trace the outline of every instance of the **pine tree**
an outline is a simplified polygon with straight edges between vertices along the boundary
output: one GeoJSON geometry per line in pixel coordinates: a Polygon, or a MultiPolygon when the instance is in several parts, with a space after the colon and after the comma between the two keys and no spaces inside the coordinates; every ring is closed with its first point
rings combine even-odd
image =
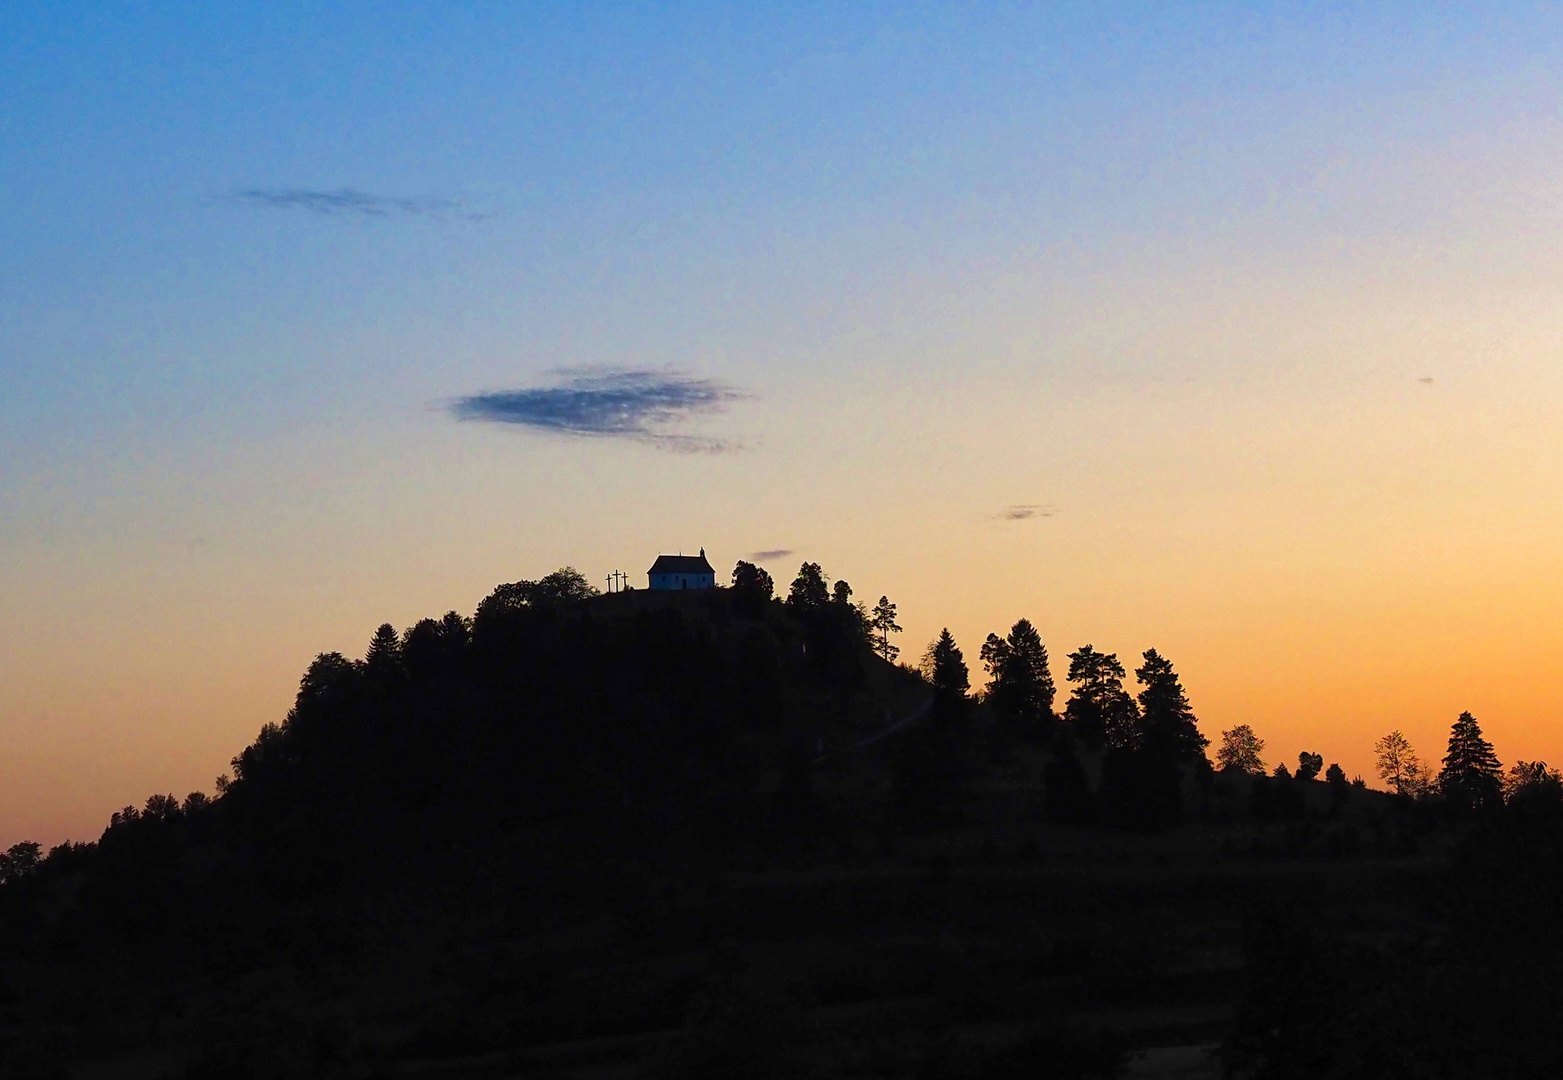
{"type": "Polygon", "coordinates": [[[1191,762],[1202,756],[1209,740],[1198,731],[1197,721],[1180,681],[1171,663],[1151,648],[1143,654],[1145,664],[1136,670],[1136,678],[1144,687],[1139,696],[1141,740],[1143,746],[1165,753],[1178,762],[1191,762]]]}
{"type": "Polygon", "coordinates": [[[1001,680],[1009,649],[1007,642],[996,634],[989,632],[980,650],[980,659],[989,676],[985,691],[989,697],[993,695],[1001,680]]]}
{"type": "Polygon", "coordinates": [[[872,612],[868,626],[879,636],[874,648],[886,661],[893,662],[898,657],[900,649],[889,641],[889,633],[899,633],[903,630],[896,622],[897,606],[882,595],[872,612]]]}
{"type": "Polygon", "coordinates": [[[1068,681],[1077,684],[1064,710],[1071,732],[1085,747],[1099,747],[1105,742],[1114,745],[1127,745],[1133,742],[1132,733],[1138,718],[1137,708],[1122,684],[1126,671],[1115,655],[1099,653],[1089,643],[1069,656],[1068,681]]]}
{"type": "Polygon", "coordinates": [[[961,650],[956,643],[948,628],[944,628],[937,639],[930,645],[927,655],[928,677],[936,688],[955,694],[964,696],[969,689],[969,672],[961,650]]]}
{"type": "Polygon", "coordinates": [[[1501,766],[1491,744],[1484,739],[1478,721],[1468,712],[1462,712],[1452,726],[1447,751],[1438,780],[1439,790],[1453,803],[1472,808],[1492,804],[1501,800],[1502,776],[1501,766]]]}

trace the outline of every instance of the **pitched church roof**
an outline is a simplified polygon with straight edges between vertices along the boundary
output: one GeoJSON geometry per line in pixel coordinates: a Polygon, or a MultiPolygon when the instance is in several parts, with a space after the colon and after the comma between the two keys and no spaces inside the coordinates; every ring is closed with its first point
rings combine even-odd
{"type": "Polygon", "coordinates": [[[648,573],[653,574],[714,574],[714,570],[708,562],[703,549],[698,556],[666,555],[659,555],[648,573]]]}

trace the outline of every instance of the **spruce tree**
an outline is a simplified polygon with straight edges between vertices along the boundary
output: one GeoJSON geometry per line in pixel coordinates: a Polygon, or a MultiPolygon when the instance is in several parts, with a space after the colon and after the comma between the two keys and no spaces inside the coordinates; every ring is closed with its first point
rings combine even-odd
{"type": "Polygon", "coordinates": [[[1144,687],[1139,696],[1141,741],[1143,746],[1164,754],[1178,762],[1192,762],[1203,755],[1209,740],[1199,732],[1196,718],[1179,679],[1171,663],[1151,648],[1143,654],[1145,664],[1136,670],[1136,678],[1144,687]]]}
{"type": "Polygon", "coordinates": [[[364,663],[366,669],[373,676],[385,676],[393,673],[399,668],[401,649],[400,639],[394,627],[387,623],[381,625],[375,632],[367,650],[364,663]]]}
{"type": "Polygon", "coordinates": [[[1024,720],[1035,722],[1053,719],[1052,707],[1056,691],[1049,668],[1047,651],[1038,633],[1029,620],[1022,618],[1015,623],[1007,637],[1002,639],[990,633],[981,651],[981,657],[990,675],[986,691],[988,699],[1001,711],[1024,720]]]}
{"type": "Polygon", "coordinates": [[[961,650],[956,643],[948,628],[944,628],[937,639],[930,647],[928,655],[930,680],[936,688],[964,697],[969,688],[969,672],[961,650]]]}
{"type": "Polygon", "coordinates": [[[1477,720],[1468,712],[1462,712],[1452,726],[1443,766],[1438,778],[1439,789],[1452,803],[1472,808],[1501,802],[1502,782],[1501,766],[1492,746],[1483,736],[1477,720]]]}
{"type": "Polygon", "coordinates": [[[470,643],[472,632],[472,621],[454,610],[446,613],[440,622],[442,644],[448,656],[459,655],[470,643]]]}

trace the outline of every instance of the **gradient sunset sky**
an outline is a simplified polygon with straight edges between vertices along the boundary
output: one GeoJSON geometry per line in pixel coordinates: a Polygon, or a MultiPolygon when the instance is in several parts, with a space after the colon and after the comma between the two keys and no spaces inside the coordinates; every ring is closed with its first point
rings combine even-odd
{"type": "Polygon", "coordinates": [[[1068,652],[1088,642],[1133,664],[1153,645],[1177,665],[1207,736],[1246,721],[1266,740],[1270,764],[1312,749],[1371,779],[1373,739],[1397,726],[1434,760],[1457,713],[1472,709],[1503,757],[1563,761],[1558,683],[1563,572],[1563,10],[1542,4],[1085,4],[629,6],[557,4],[36,4],[12,0],[0,14],[0,843],[96,839],[112,810],[157,792],[204,791],[263,723],[284,716],[306,664],[322,650],[361,656],[375,625],[471,609],[495,585],[574,564],[596,582],[620,568],[638,585],[657,552],[707,550],[721,577],[755,552],[784,587],[804,558],[900,607],[908,659],[948,625],[974,665],[982,636],[1027,615],[1040,627],[1061,684],[1068,652]]]}

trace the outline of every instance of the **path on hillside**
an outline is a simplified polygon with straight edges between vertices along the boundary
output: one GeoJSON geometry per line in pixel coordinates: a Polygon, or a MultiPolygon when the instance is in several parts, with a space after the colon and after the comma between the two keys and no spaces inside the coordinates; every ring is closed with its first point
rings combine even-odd
{"type": "Polygon", "coordinates": [[[871,735],[838,750],[828,751],[818,754],[814,760],[819,761],[835,753],[859,749],[876,743],[908,727],[926,717],[931,710],[934,703],[934,696],[930,695],[908,713],[871,735]]]}

